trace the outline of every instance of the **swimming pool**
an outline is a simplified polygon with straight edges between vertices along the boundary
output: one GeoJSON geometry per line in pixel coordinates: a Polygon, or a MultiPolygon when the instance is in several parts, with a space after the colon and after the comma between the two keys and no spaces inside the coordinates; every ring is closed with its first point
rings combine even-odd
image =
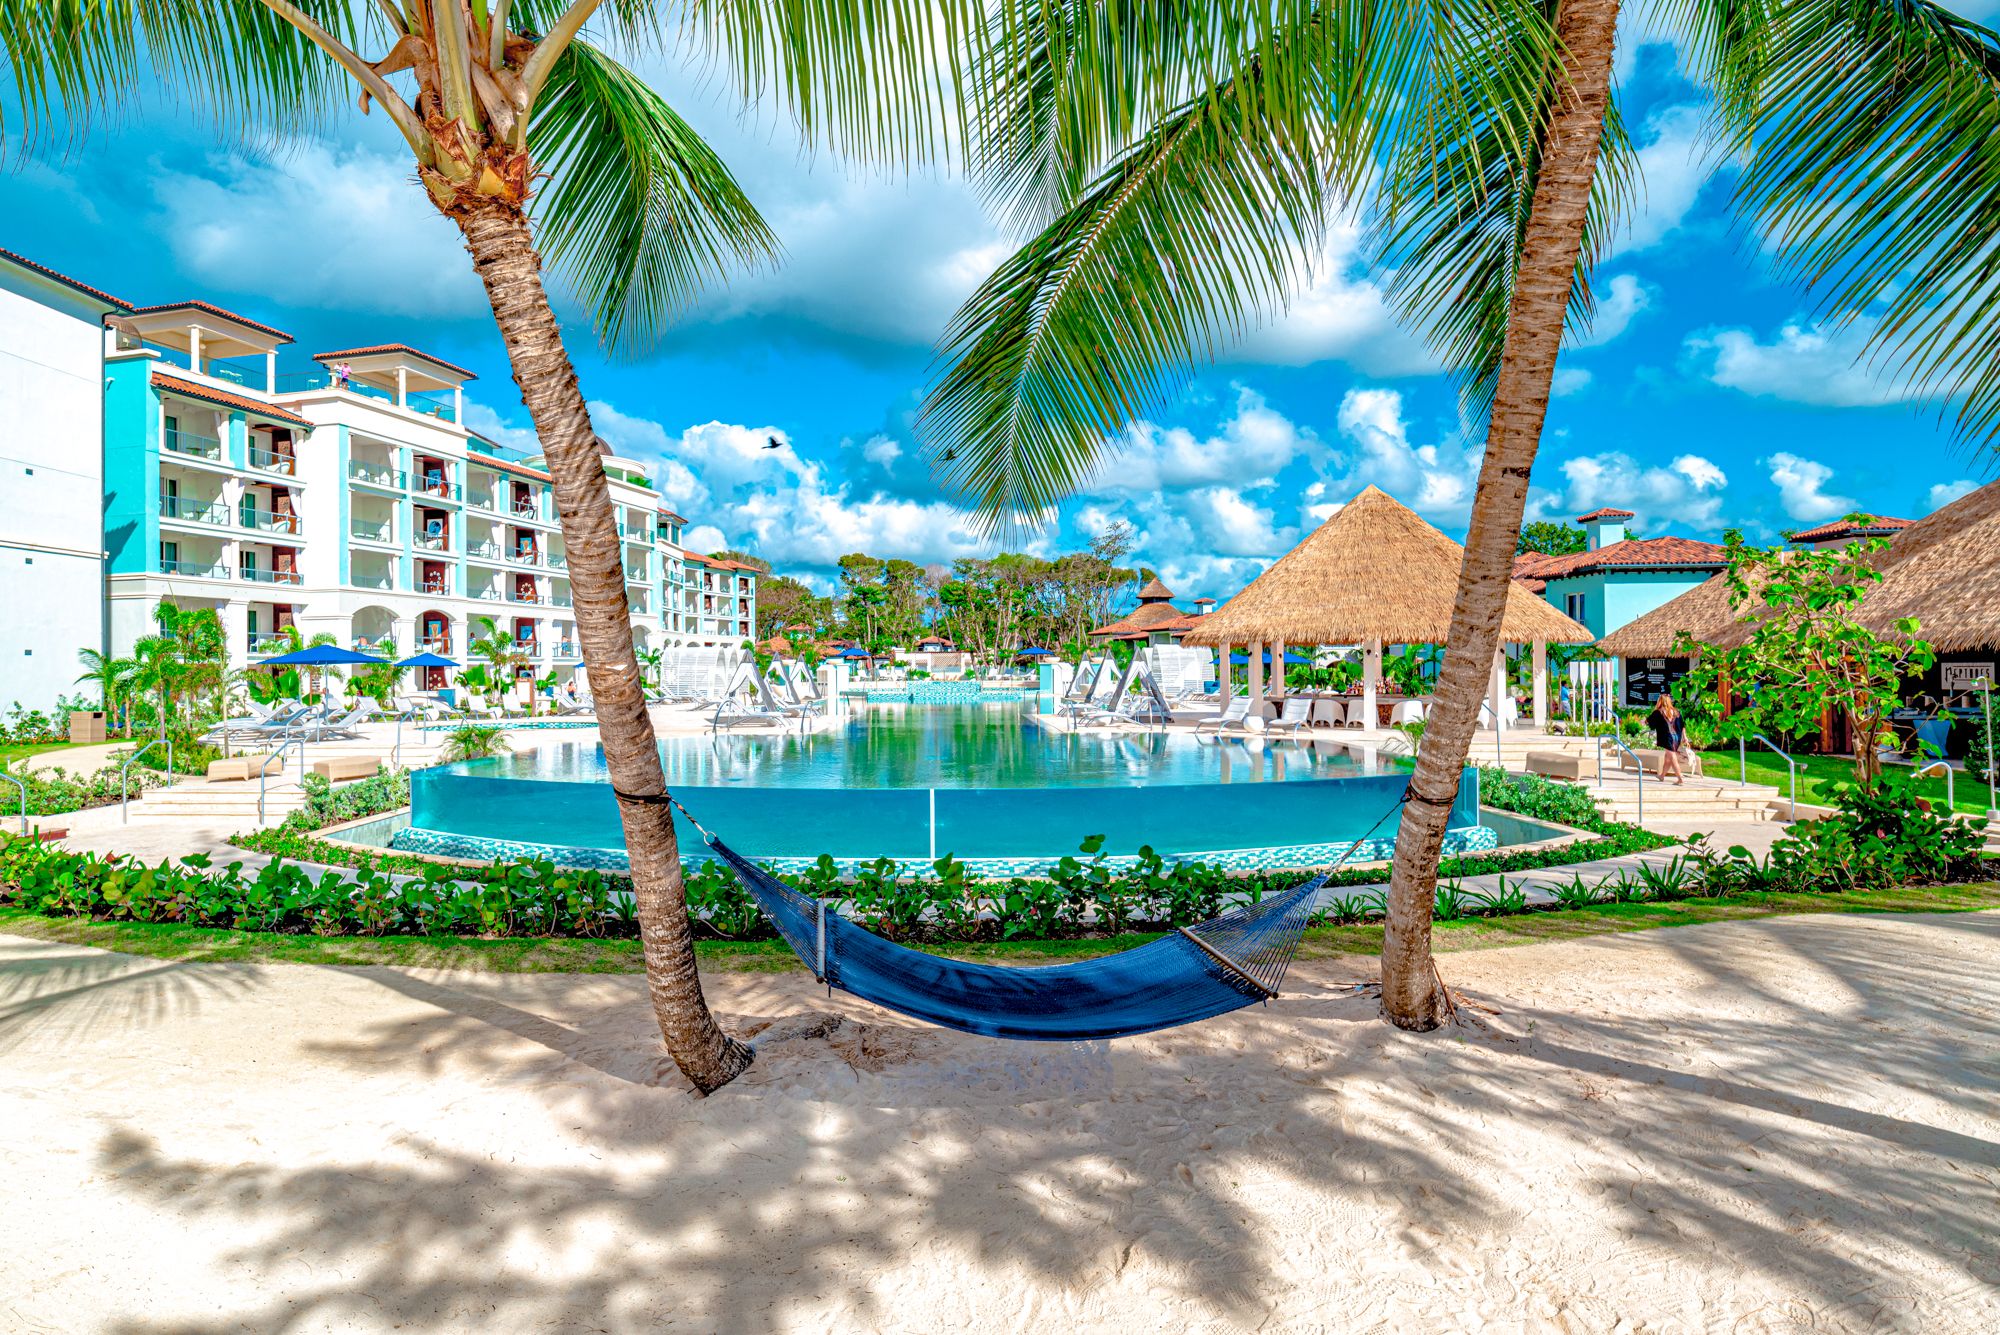
{"type": "MultiPolygon", "coordinates": [[[[1331,862],[1356,841],[1373,836],[1350,860],[1386,857],[1405,780],[1405,762],[1370,759],[1331,740],[1264,742],[1198,740],[1186,734],[1075,734],[1043,728],[1022,702],[942,705],[865,705],[829,733],[683,736],[661,739],[669,787],[699,820],[740,852],[790,868],[827,854],[846,864],[882,857],[913,863],[952,853],[984,875],[1040,870],[1097,835],[1113,860],[1127,860],[1146,844],[1165,856],[1201,859],[1243,869],[1331,862]]],[[[473,858],[543,856],[572,865],[623,868],[623,836],[599,746],[556,742],[534,752],[419,770],[413,777],[410,820],[390,841],[398,850],[473,858]]],[[[1467,779],[1451,818],[1450,851],[1492,847],[1496,836],[1477,822],[1476,779],[1467,779]]],[[[688,856],[705,852],[694,831],[676,814],[688,856]]]]}

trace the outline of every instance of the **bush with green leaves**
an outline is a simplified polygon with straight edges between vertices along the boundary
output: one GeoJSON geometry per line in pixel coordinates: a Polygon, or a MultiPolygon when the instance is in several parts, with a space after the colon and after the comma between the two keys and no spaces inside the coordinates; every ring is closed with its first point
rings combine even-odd
{"type": "MultiPolygon", "coordinates": [[[[120,800],[120,775],[118,766],[105,766],[86,778],[75,778],[62,769],[30,770],[27,759],[8,765],[6,772],[25,784],[28,815],[33,816],[55,815],[115,804],[120,800]]],[[[132,796],[167,783],[166,777],[137,765],[130,770],[126,788],[132,796]]],[[[0,781],[0,818],[19,814],[22,790],[10,782],[0,781]]]]}
{"type": "Polygon", "coordinates": [[[1533,819],[1595,832],[1623,828],[1606,818],[1588,791],[1578,786],[1536,775],[1515,773],[1496,766],[1481,766],[1479,770],[1479,797],[1482,805],[1533,819]]]}
{"type": "Polygon", "coordinates": [[[309,833],[329,826],[402,809],[410,804],[410,775],[408,770],[391,770],[336,787],[321,775],[307,774],[300,782],[306,797],[305,805],[289,814],[277,828],[280,833],[294,835],[309,833]]]}

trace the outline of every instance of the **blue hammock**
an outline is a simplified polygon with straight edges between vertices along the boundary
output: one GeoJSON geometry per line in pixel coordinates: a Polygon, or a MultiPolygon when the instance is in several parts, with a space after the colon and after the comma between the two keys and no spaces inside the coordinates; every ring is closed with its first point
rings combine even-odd
{"type": "Polygon", "coordinates": [[[943,1027],[1000,1038],[1073,1042],[1134,1035],[1209,1018],[1275,997],[1326,876],[1133,949],[1099,959],[1045,967],[1001,967],[953,960],[894,944],[828,910],[823,901],[800,893],[703,831],[708,846],[727,864],[773,920],[780,933],[821,982],[886,1008],[943,1027]]]}

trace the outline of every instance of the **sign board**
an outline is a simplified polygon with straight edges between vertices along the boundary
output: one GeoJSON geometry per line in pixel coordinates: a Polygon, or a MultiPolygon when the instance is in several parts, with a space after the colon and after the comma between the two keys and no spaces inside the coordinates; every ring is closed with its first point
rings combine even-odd
{"type": "Polygon", "coordinates": [[[1682,658],[1629,658],[1625,660],[1624,703],[1626,707],[1651,707],[1660,694],[1673,692],[1688,670],[1689,660],[1682,658]]]}
{"type": "Polygon", "coordinates": [[[1982,683],[1994,681],[1995,663],[1988,662],[1950,662],[1941,664],[1941,687],[1944,694],[1948,697],[1967,691],[1979,691],[1983,689],[1982,683]]]}

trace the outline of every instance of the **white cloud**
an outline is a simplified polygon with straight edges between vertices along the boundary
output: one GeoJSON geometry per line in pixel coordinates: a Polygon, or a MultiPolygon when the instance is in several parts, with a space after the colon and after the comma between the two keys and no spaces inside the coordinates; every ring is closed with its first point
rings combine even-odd
{"type": "Polygon", "coordinates": [[[1962,479],[1953,482],[1936,484],[1929,489],[1928,496],[1929,511],[1934,511],[1978,489],[1981,484],[1969,479],[1962,479]]]}
{"type": "Polygon", "coordinates": [[[1441,368],[1418,337],[1403,328],[1390,309],[1384,289],[1364,271],[1360,226],[1345,220],[1334,227],[1314,267],[1311,284],[1284,309],[1224,354],[1226,362],[1302,366],[1330,360],[1343,361],[1365,374],[1383,377],[1437,373],[1441,368]]]}
{"type": "Polygon", "coordinates": [[[1707,114],[1699,105],[1668,106],[1647,118],[1638,152],[1638,203],[1607,251],[1606,259],[1647,249],[1661,242],[1683,224],[1711,173],[1706,154],[1707,114]]]}
{"type": "Polygon", "coordinates": [[[274,306],[309,307],[394,316],[456,319],[485,312],[486,300],[458,233],[426,201],[408,160],[364,148],[305,141],[281,154],[244,151],[211,156],[204,175],[163,170],[151,183],[160,216],[156,229],[190,278],[229,291],[257,291],[274,306]]]}
{"type": "Polygon", "coordinates": [[[1142,494],[1224,484],[1241,490],[1269,486],[1293,460],[1324,453],[1316,439],[1271,407],[1253,390],[1239,386],[1235,412],[1215,434],[1203,438],[1184,428],[1163,428],[1142,420],[1127,431],[1095,480],[1082,490],[1089,495],[1142,494]]]}
{"type": "Polygon", "coordinates": [[[467,399],[465,423],[473,431],[500,445],[532,454],[540,452],[538,439],[532,428],[513,425],[503,419],[487,404],[473,399],[467,399]]]}
{"type": "Polygon", "coordinates": [[[1483,449],[1479,447],[1459,448],[1435,444],[1412,445],[1399,392],[1375,388],[1355,388],[1345,393],[1336,416],[1343,439],[1354,447],[1341,493],[1348,496],[1368,484],[1375,484],[1423,515],[1452,522],[1462,522],[1467,516],[1483,449]]]}
{"type": "Polygon", "coordinates": [[[1567,397],[1581,392],[1589,387],[1593,379],[1592,373],[1588,369],[1576,368],[1564,368],[1556,371],[1552,379],[1551,392],[1554,397],[1567,397]]]}
{"type": "Polygon", "coordinates": [[[1628,273],[1613,276],[1600,293],[1594,319],[1586,335],[1572,342],[1575,347],[1598,347],[1610,343],[1625,331],[1637,316],[1651,306],[1655,290],[1634,275],[1628,273]]]}
{"type": "Polygon", "coordinates": [[[1612,451],[1567,459],[1560,466],[1565,485],[1554,490],[1538,492],[1530,501],[1530,519],[1566,521],[1604,506],[1635,511],[1634,530],[1649,536],[1664,536],[1669,530],[1705,531],[1717,528],[1727,479],[1722,469],[1705,457],[1686,453],[1673,459],[1667,467],[1645,466],[1623,452],[1612,451]]]}
{"type": "Polygon", "coordinates": [[[1787,323],[1770,342],[1763,342],[1747,329],[1723,329],[1689,337],[1683,346],[1699,370],[1713,383],[1752,395],[1817,406],[1858,407],[1900,403],[1924,397],[1923,385],[1869,368],[1863,357],[1876,322],[1867,318],[1835,331],[1818,324],[1787,323]]]}
{"type": "Polygon", "coordinates": [[[776,428],[709,422],[673,433],[659,423],[623,412],[601,400],[589,406],[597,429],[621,456],[658,463],[658,483],[666,504],[699,525],[689,535],[691,545],[746,550],[772,562],[778,570],[833,567],[841,555],[857,551],[895,554],[925,565],[983,553],[991,546],[970,528],[961,512],[944,503],[855,494],[848,484],[830,476],[822,462],[802,457],[784,432],[776,428]],[[772,436],[781,442],[777,450],[765,448],[772,436]]]}
{"type": "Polygon", "coordinates": [[[1790,519],[1803,522],[1820,522],[1855,511],[1859,504],[1852,498],[1824,492],[1825,485],[1833,477],[1833,470],[1824,464],[1786,452],[1779,452],[1762,461],[1769,467],[1771,481],[1779,490],[1781,504],[1790,519]]]}

